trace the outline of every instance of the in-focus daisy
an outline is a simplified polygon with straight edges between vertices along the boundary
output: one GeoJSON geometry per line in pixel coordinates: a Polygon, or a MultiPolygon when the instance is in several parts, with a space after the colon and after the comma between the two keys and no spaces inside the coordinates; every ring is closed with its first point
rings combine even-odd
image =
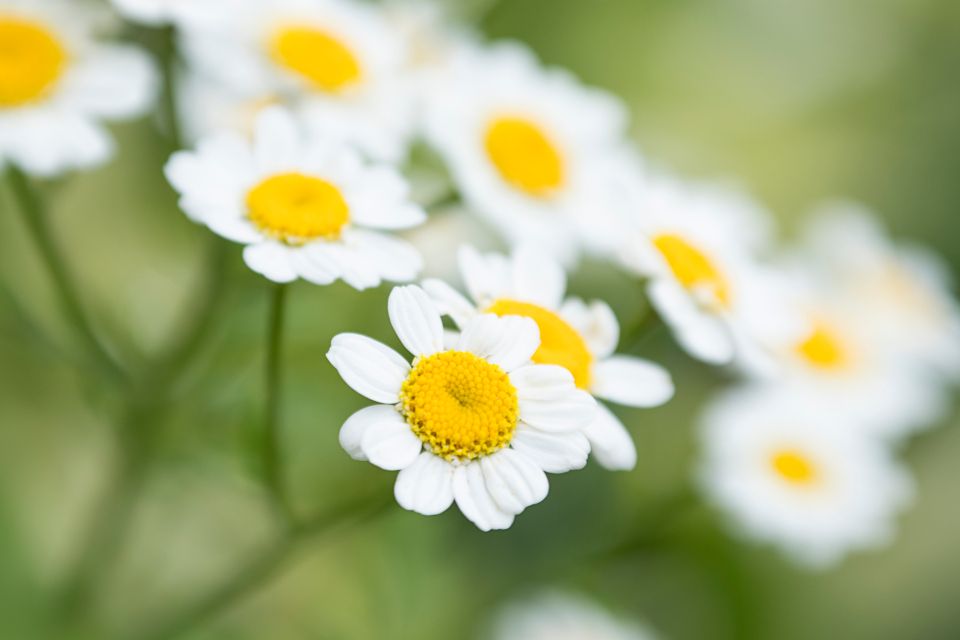
{"type": "Polygon", "coordinates": [[[243,258],[250,268],[276,282],[288,282],[300,278],[316,284],[328,284],[339,278],[358,290],[376,286],[383,280],[402,282],[415,278],[421,267],[420,255],[406,242],[380,232],[413,227],[423,222],[426,214],[408,199],[408,185],[392,167],[367,165],[351,147],[307,135],[287,110],[274,106],[259,115],[252,140],[238,133],[222,133],[201,141],[196,150],[175,153],[166,167],[167,178],[180,194],[181,207],[190,217],[226,238],[246,245],[243,258]]]}
{"type": "Polygon", "coordinates": [[[760,345],[770,334],[778,336],[792,328],[790,322],[779,311],[780,284],[775,273],[763,267],[754,256],[769,238],[769,221],[757,206],[738,192],[719,186],[685,184],[673,178],[661,176],[621,185],[625,216],[618,253],[621,264],[631,272],[648,279],[647,291],[652,303],[684,349],[694,357],[713,364],[736,363],[751,371],[766,371],[771,365],[760,345]]]}
{"type": "Polygon", "coordinates": [[[503,43],[484,49],[477,46],[462,46],[429,97],[426,122],[428,140],[446,160],[467,205],[493,223],[511,243],[534,242],[565,263],[576,257],[585,237],[589,237],[590,218],[604,189],[605,171],[598,162],[613,152],[623,139],[627,117],[621,102],[608,94],[581,86],[568,72],[542,69],[533,55],[519,44],[503,43]]]}
{"type": "Polygon", "coordinates": [[[389,318],[401,342],[413,356],[412,363],[382,343],[358,334],[341,334],[335,337],[327,357],[350,387],[378,404],[362,409],[349,418],[340,432],[340,443],[351,456],[389,470],[399,470],[394,492],[401,507],[427,515],[441,514],[455,501],[463,514],[482,530],[509,528],[518,513],[545,498],[549,489],[545,471],[559,473],[584,466],[590,445],[581,431],[592,421],[596,406],[590,395],[576,388],[571,374],[561,367],[531,364],[530,359],[540,345],[536,324],[527,318],[482,315],[467,323],[453,348],[445,348],[441,316],[427,294],[417,286],[394,288],[389,300],[389,318]]]}
{"type": "Polygon", "coordinates": [[[528,600],[509,605],[495,617],[490,640],[651,640],[656,637],[651,631],[635,621],[618,618],[596,604],[582,597],[560,592],[546,592],[528,600]]]}
{"type": "Polygon", "coordinates": [[[102,24],[103,14],[81,3],[64,0],[0,0],[0,165],[9,162],[32,174],[50,176],[71,169],[94,166],[108,160],[113,150],[112,139],[100,121],[124,119],[138,115],[147,109],[154,95],[155,75],[147,57],[135,48],[98,42],[96,36],[102,24]]]}
{"type": "MultiPolygon", "coordinates": [[[[619,327],[614,313],[606,303],[599,301],[587,303],[578,298],[565,298],[566,274],[561,266],[539,250],[528,246],[517,248],[509,258],[498,254],[481,254],[471,247],[462,247],[459,253],[461,276],[472,299],[469,300],[441,280],[426,280],[423,285],[442,311],[463,328],[478,314],[491,313],[501,316],[521,316],[533,320],[539,328],[541,342],[532,359],[536,363],[558,365],[570,371],[578,387],[599,398],[634,407],[652,407],[661,405],[673,396],[674,388],[669,374],[660,366],[640,358],[614,354],[619,338],[619,327]]],[[[605,467],[613,469],[632,469],[636,462],[636,450],[627,430],[615,415],[603,405],[599,405],[596,417],[585,431],[597,460],[605,467]]]]}
{"type": "Polygon", "coordinates": [[[815,259],[838,289],[871,317],[877,329],[892,346],[927,366],[934,372],[954,381],[960,379],[960,307],[952,296],[953,282],[948,269],[939,258],[926,248],[908,244],[896,245],[888,238],[877,217],[863,207],[852,203],[835,203],[821,209],[810,224],[807,245],[815,259]]]}
{"type": "Polygon", "coordinates": [[[728,513],[745,537],[779,545],[797,561],[814,566],[825,566],[836,562],[849,551],[880,546],[892,539],[894,515],[908,503],[913,492],[910,478],[892,460],[888,448],[871,439],[860,437],[857,430],[814,397],[795,394],[784,388],[757,387],[737,390],[723,395],[705,413],[703,434],[704,460],[700,478],[703,490],[716,505],[728,513]]]}
{"type": "Polygon", "coordinates": [[[184,50],[189,60],[209,81],[255,100],[271,95],[279,102],[302,111],[306,121],[321,128],[327,137],[338,135],[359,146],[363,152],[379,160],[400,161],[405,154],[413,123],[412,100],[401,75],[405,57],[404,41],[375,8],[346,0],[248,0],[223,13],[217,21],[182,21],[184,50]],[[338,123],[335,129],[326,125],[331,118],[338,123]]]}

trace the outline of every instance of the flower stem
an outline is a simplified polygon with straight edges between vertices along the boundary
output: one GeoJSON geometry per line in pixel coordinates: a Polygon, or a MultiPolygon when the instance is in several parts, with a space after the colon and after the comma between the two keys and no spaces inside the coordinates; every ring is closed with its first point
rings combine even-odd
{"type": "Polygon", "coordinates": [[[286,494],[282,469],[282,447],[280,435],[280,420],[281,416],[280,395],[282,384],[282,354],[287,284],[277,284],[273,286],[269,307],[265,365],[265,407],[263,455],[263,470],[268,488],[284,516],[290,517],[290,509],[286,494]]]}
{"type": "Polygon", "coordinates": [[[17,167],[10,165],[7,170],[8,180],[23,220],[39,251],[40,256],[52,280],[61,310],[83,344],[89,358],[103,373],[117,381],[125,381],[126,374],[95,333],[81,304],[77,290],[49,228],[46,209],[27,176],[17,167]]]}
{"type": "Polygon", "coordinates": [[[177,78],[178,54],[176,38],[176,30],[173,26],[163,27],[161,42],[158,53],[158,57],[162,79],[162,114],[167,135],[174,150],[183,149],[183,139],[181,125],[178,117],[179,107],[177,95],[177,78]]]}

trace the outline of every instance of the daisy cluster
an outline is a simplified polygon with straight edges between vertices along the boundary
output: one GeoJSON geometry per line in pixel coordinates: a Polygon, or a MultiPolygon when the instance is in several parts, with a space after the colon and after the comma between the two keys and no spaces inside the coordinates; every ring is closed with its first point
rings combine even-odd
{"type": "MultiPolygon", "coordinates": [[[[910,500],[911,482],[895,455],[909,434],[937,419],[960,372],[960,316],[944,266],[924,249],[892,243],[872,214],[853,204],[833,204],[814,214],[804,240],[791,249],[778,246],[772,217],[748,195],[726,185],[683,180],[648,161],[628,140],[628,111],[616,96],[584,85],[567,71],[545,66],[522,43],[489,41],[449,22],[430,5],[342,0],[112,0],[117,13],[132,22],[175,30],[179,56],[171,83],[190,148],[173,154],[165,173],[189,219],[242,246],[245,265],[271,282],[345,283],[358,291],[396,282],[385,312],[407,354],[352,332],[334,337],[328,357],[347,385],[373,403],[348,418],[340,431],[340,445],[354,458],[397,473],[395,496],[401,507],[431,516],[454,505],[481,530],[502,529],[548,494],[548,475],[584,468],[590,456],[608,470],[631,470],[643,456],[608,403],[649,409],[671,399],[675,383],[661,365],[618,351],[620,324],[608,303],[568,296],[567,277],[585,255],[613,265],[642,282],[653,311],[690,357],[735,371],[740,382],[712,403],[703,418],[700,487],[745,537],[779,544],[800,561],[820,565],[889,539],[895,514],[910,500]],[[509,250],[486,253],[452,239],[440,244],[456,257],[460,286],[422,275],[427,257],[408,231],[434,223],[418,193],[424,173],[447,189],[463,213],[485,222],[509,250]]],[[[149,108],[157,82],[146,54],[99,40],[117,19],[68,0],[0,0],[0,161],[43,177],[107,160],[112,144],[101,121],[139,115],[149,108]]]]}

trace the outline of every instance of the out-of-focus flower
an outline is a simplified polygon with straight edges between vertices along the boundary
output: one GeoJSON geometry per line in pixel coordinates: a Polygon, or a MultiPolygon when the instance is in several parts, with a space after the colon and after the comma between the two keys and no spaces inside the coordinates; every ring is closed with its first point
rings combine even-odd
{"type": "Polygon", "coordinates": [[[63,0],[0,0],[0,160],[0,165],[10,161],[32,175],[50,176],[72,169],[90,167],[106,161],[113,152],[113,142],[100,120],[119,120],[139,115],[148,108],[154,95],[155,75],[147,57],[136,48],[99,42],[94,37],[104,15],[80,3],[63,0]]]}
{"type": "Polygon", "coordinates": [[[656,636],[648,629],[635,621],[618,618],[594,603],[578,596],[557,592],[547,592],[529,600],[513,604],[503,609],[494,621],[490,640],[653,640],[656,636]]]}
{"type": "Polygon", "coordinates": [[[401,507],[427,515],[440,514],[455,501],[463,514],[482,530],[509,528],[517,514],[546,498],[549,485],[544,471],[560,472],[583,467],[590,447],[582,431],[592,420],[597,406],[589,394],[577,389],[570,373],[562,367],[529,363],[540,342],[536,323],[526,318],[480,315],[467,324],[453,349],[445,348],[441,316],[427,294],[417,286],[394,288],[389,300],[389,318],[401,342],[414,357],[412,364],[392,349],[372,339],[354,333],[335,336],[327,357],[348,385],[377,404],[358,411],[346,421],[340,433],[340,443],[351,456],[389,470],[399,470],[394,492],[401,507]]]}
{"type": "MultiPolygon", "coordinates": [[[[450,316],[461,328],[479,314],[492,313],[498,316],[522,316],[535,321],[540,331],[540,346],[531,358],[535,363],[558,365],[570,371],[577,386],[598,398],[633,407],[654,407],[664,404],[673,396],[674,386],[668,373],[658,365],[638,357],[614,354],[620,336],[618,322],[611,308],[602,301],[585,302],[578,298],[565,298],[566,274],[560,265],[534,247],[518,247],[509,258],[499,254],[481,254],[471,247],[462,247],[459,254],[460,269],[471,301],[441,280],[429,280],[422,283],[443,313],[450,316]]],[[[636,462],[636,449],[626,428],[612,412],[601,404],[594,420],[585,431],[597,460],[609,469],[632,469],[636,462]]]]}
{"type": "Polygon", "coordinates": [[[253,141],[238,133],[223,133],[201,141],[196,151],[176,152],[166,167],[167,178],[181,195],[180,204],[188,216],[226,238],[246,245],[243,258],[251,269],[278,283],[302,278],[316,284],[328,284],[339,278],[358,290],[379,285],[382,280],[402,282],[414,279],[421,268],[421,257],[409,243],[369,229],[394,230],[417,226],[426,219],[423,210],[408,200],[408,185],[392,167],[367,165],[351,147],[327,141],[306,134],[291,115],[281,107],[272,107],[258,116],[253,141]]]}
{"type": "Polygon", "coordinates": [[[110,0],[117,11],[125,18],[134,22],[150,25],[164,25],[183,21],[195,24],[202,22],[213,22],[237,5],[234,0],[110,0]]]}
{"type": "Polygon", "coordinates": [[[223,13],[218,21],[182,21],[186,57],[204,77],[256,102],[267,96],[302,112],[306,122],[327,137],[338,137],[356,145],[366,154],[378,160],[399,161],[404,157],[413,126],[412,94],[404,79],[405,41],[375,8],[346,0],[249,0],[223,13]]]}
{"type": "Polygon", "coordinates": [[[195,143],[204,137],[225,131],[232,131],[249,136],[253,134],[257,118],[263,111],[272,106],[279,106],[280,100],[276,95],[271,94],[253,95],[220,85],[192,69],[183,69],[177,79],[178,113],[187,139],[195,143]]]}
{"type": "Polygon", "coordinates": [[[762,265],[755,256],[769,238],[769,221],[757,205],[736,191],[718,186],[684,184],[678,180],[664,176],[642,179],[638,176],[634,185],[624,184],[621,192],[624,220],[617,256],[621,264],[631,272],[648,279],[647,291],[652,303],[684,349],[694,357],[713,364],[737,363],[749,371],[766,372],[773,365],[762,349],[763,341],[789,334],[792,324],[782,311],[779,275],[762,265]]]}
{"type": "Polygon", "coordinates": [[[824,566],[834,563],[851,550],[882,546],[893,537],[893,516],[912,498],[912,481],[890,456],[887,448],[871,438],[864,438],[856,426],[847,423],[827,404],[784,387],[758,386],[731,391],[718,398],[706,411],[703,427],[704,458],[700,476],[703,490],[716,505],[728,513],[745,537],[777,544],[799,562],[814,566],[824,566]]]}
{"type": "Polygon", "coordinates": [[[847,300],[861,309],[879,334],[892,347],[951,381],[960,380],[960,309],[951,294],[952,286],[949,270],[938,257],[925,248],[913,245],[895,245],[887,236],[878,219],[862,206],[851,203],[838,203],[824,207],[814,218],[809,227],[807,247],[812,251],[813,260],[847,300]]]}
{"type": "Polygon", "coordinates": [[[428,139],[445,159],[467,205],[495,225],[512,244],[536,243],[566,264],[576,258],[585,237],[581,230],[590,225],[590,218],[605,187],[605,172],[598,162],[622,142],[627,119],[625,109],[615,97],[581,86],[567,71],[542,69],[529,50],[515,43],[501,43],[485,49],[474,46],[461,47],[428,98],[426,125],[428,139]]]}

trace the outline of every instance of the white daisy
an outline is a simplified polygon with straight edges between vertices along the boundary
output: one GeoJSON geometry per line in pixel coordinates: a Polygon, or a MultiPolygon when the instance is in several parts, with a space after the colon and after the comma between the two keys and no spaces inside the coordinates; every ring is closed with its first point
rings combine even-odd
{"type": "Polygon", "coordinates": [[[301,111],[308,122],[321,128],[323,134],[341,136],[377,160],[398,161],[404,157],[413,126],[412,97],[403,80],[404,41],[376,9],[348,0],[250,0],[232,8],[214,22],[183,20],[183,48],[188,59],[209,81],[255,101],[267,96],[301,111]],[[337,120],[335,131],[326,124],[330,118],[337,120]]]}
{"type": "Polygon", "coordinates": [[[66,0],[0,0],[0,166],[9,162],[32,174],[50,176],[72,169],[95,166],[107,160],[113,152],[113,141],[100,121],[124,119],[140,114],[148,108],[154,95],[155,75],[147,57],[136,48],[99,42],[95,38],[104,15],[79,3],[66,0]]]}
{"type": "Polygon", "coordinates": [[[605,171],[597,164],[623,141],[627,118],[625,109],[617,99],[605,93],[581,86],[567,71],[542,69],[530,51],[515,43],[501,43],[485,49],[475,46],[462,46],[428,97],[426,124],[428,140],[446,160],[467,205],[494,224],[511,243],[535,242],[563,262],[570,262],[578,253],[595,207],[604,190],[605,171]]]}
{"type": "Polygon", "coordinates": [[[184,21],[195,24],[199,21],[213,22],[237,4],[232,0],[111,0],[114,7],[122,16],[132,21],[148,25],[164,25],[184,21]]]}
{"type": "Polygon", "coordinates": [[[412,364],[384,344],[357,334],[336,335],[327,357],[350,387],[378,404],[358,411],[346,421],[340,433],[340,443],[351,456],[389,470],[399,470],[394,492],[401,507],[427,515],[441,514],[455,501],[463,514],[482,530],[509,528],[518,513],[545,498],[549,489],[545,471],[559,473],[584,466],[590,447],[581,430],[593,419],[596,404],[588,394],[577,389],[569,372],[561,367],[531,364],[529,360],[540,344],[536,324],[527,318],[479,316],[466,325],[454,348],[445,349],[441,316],[425,292],[417,286],[395,287],[389,299],[389,318],[401,342],[414,356],[412,364]]]}
{"type": "Polygon", "coordinates": [[[760,346],[764,341],[790,332],[794,327],[780,311],[781,286],[777,273],[763,267],[754,255],[770,238],[769,220],[755,204],[738,192],[719,186],[686,184],[667,176],[653,176],[642,180],[638,175],[635,184],[620,184],[625,216],[618,253],[619,262],[631,272],[649,279],[647,291],[652,303],[684,349],[694,357],[713,364],[736,363],[751,372],[766,372],[773,366],[760,346]]]}
{"type": "Polygon", "coordinates": [[[657,636],[641,624],[616,617],[596,604],[579,596],[558,592],[546,592],[526,601],[512,604],[499,613],[494,621],[491,640],[652,640],[657,636]]]}
{"type": "MultiPolygon", "coordinates": [[[[528,246],[517,248],[510,258],[499,254],[481,254],[471,247],[462,247],[459,253],[460,272],[470,296],[470,301],[441,280],[426,280],[423,285],[443,313],[448,315],[462,328],[479,314],[492,313],[498,316],[521,316],[533,320],[539,328],[541,343],[532,358],[535,363],[561,366],[570,371],[578,387],[599,398],[634,407],[654,407],[664,404],[673,396],[674,386],[668,373],[660,366],[643,359],[614,353],[619,339],[619,327],[614,313],[606,303],[599,301],[587,303],[578,298],[565,298],[566,275],[562,267],[539,250],[528,246]]],[[[585,431],[597,460],[609,469],[632,469],[636,462],[636,449],[626,428],[612,412],[599,404],[596,417],[585,431]]]]}
{"type": "Polygon", "coordinates": [[[175,153],[165,168],[168,179],[180,194],[180,205],[189,216],[227,239],[245,244],[244,260],[251,269],[276,282],[288,282],[300,278],[316,284],[328,284],[339,278],[358,290],[376,286],[383,280],[402,282],[415,278],[421,267],[421,256],[406,242],[377,231],[403,229],[422,224],[426,214],[408,199],[408,185],[393,168],[366,165],[352,148],[306,135],[288,111],[274,106],[258,116],[252,141],[239,133],[222,133],[201,141],[196,150],[175,153]]]}
{"type": "Polygon", "coordinates": [[[822,208],[811,222],[806,242],[816,260],[839,290],[870,316],[877,329],[893,347],[952,381],[960,380],[960,307],[952,296],[953,285],[949,270],[939,257],[922,247],[907,244],[898,246],[888,238],[877,217],[863,207],[852,203],[837,203],[822,208]]]}
{"type": "Polygon", "coordinates": [[[913,486],[908,475],[893,461],[887,448],[857,435],[858,431],[813,397],[794,394],[782,388],[756,387],[729,392],[714,402],[705,415],[703,433],[704,459],[700,477],[702,487],[711,500],[734,520],[742,534],[752,539],[777,544],[797,561],[813,566],[824,566],[837,562],[849,551],[880,546],[892,540],[894,515],[909,503],[913,486]]]}

